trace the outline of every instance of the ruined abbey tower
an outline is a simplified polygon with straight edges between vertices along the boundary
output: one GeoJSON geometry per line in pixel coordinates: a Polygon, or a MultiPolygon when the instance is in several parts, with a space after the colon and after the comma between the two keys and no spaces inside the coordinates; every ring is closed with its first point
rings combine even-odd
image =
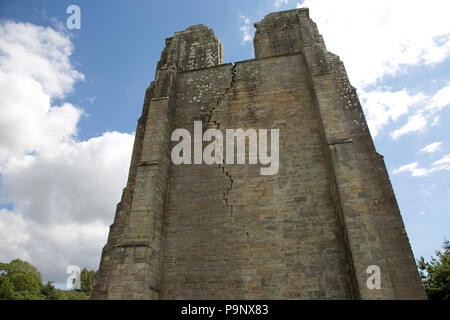
{"type": "Polygon", "coordinates": [[[254,42],[255,59],[228,64],[223,64],[223,47],[213,31],[202,25],[193,26],[168,38],[158,64],[155,79],[147,89],[142,114],[139,118],[128,180],[104,249],[93,295],[93,299],[421,299],[425,297],[396,200],[382,156],[376,152],[355,88],[351,86],[343,64],[336,55],[329,52],[306,8],[268,14],[256,27],[254,42]],[[279,129],[279,172],[269,176],[260,175],[260,165],[203,164],[176,165],[171,161],[172,133],[176,128],[185,128],[193,134],[194,121],[202,121],[204,128],[216,128],[223,131],[229,128],[279,129]],[[380,289],[368,285],[367,280],[379,267],[380,289]]]}

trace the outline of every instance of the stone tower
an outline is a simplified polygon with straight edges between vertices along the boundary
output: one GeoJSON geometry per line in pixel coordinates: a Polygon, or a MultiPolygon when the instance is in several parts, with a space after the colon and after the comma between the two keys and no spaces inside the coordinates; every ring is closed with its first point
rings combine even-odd
{"type": "Polygon", "coordinates": [[[210,29],[202,25],[193,26],[168,38],[157,67],[155,79],[146,92],[142,114],[138,122],[128,181],[120,202],[104,249],[93,295],[95,299],[425,299],[401,216],[382,156],[376,152],[355,88],[351,86],[342,62],[328,50],[306,8],[268,14],[256,27],[254,43],[255,59],[224,65],[222,44],[210,29]],[[178,128],[188,129],[192,135],[194,121],[202,121],[204,128],[279,129],[279,172],[272,176],[260,176],[259,166],[219,164],[209,165],[174,165],[171,160],[171,133],[178,128]],[[370,268],[380,270],[381,289],[369,289],[367,282],[370,268]]]}

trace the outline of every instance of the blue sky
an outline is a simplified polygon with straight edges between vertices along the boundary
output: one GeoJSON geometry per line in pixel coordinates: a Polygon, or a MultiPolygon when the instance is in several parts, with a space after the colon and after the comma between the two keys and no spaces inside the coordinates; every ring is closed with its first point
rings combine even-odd
{"type": "Polygon", "coordinates": [[[431,256],[449,234],[450,218],[450,129],[450,23],[446,15],[450,7],[445,1],[402,1],[313,0],[213,1],[133,1],[131,6],[129,1],[4,1],[0,5],[0,93],[4,98],[0,105],[0,228],[3,240],[0,244],[0,262],[19,257],[34,263],[43,273],[45,279],[65,283],[65,267],[72,264],[97,268],[101,251],[126,179],[134,133],[141,111],[145,90],[154,77],[155,68],[167,37],[194,24],[204,24],[213,29],[223,44],[226,63],[253,58],[253,23],[261,20],[269,12],[291,9],[301,5],[308,6],[330,51],[339,55],[346,65],[352,83],[358,90],[378,152],[384,156],[415,256],[431,256]],[[76,3],[81,9],[81,30],[66,29],[66,7],[76,3]]]}

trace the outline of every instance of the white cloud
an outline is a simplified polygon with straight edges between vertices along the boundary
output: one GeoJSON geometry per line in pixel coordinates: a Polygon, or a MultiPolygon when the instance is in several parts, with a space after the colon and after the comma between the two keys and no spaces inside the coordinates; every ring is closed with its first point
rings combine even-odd
{"type": "Polygon", "coordinates": [[[62,144],[53,152],[46,154],[26,157],[22,159],[11,158],[1,171],[3,180],[3,190],[8,196],[8,200],[14,203],[14,210],[1,210],[0,215],[0,233],[5,241],[0,242],[0,261],[7,261],[20,257],[36,265],[43,274],[44,278],[64,282],[66,266],[74,264],[82,267],[97,268],[99,261],[102,247],[106,242],[108,232],[115,210],[115,205],[120,199],[121,191],[125,184],[133,139],[133,135],[111,132],[84,142],[62,144]]]}
{"type": "Polygon", "coordinates": [[[44,152],[53,148],[61,142],[70,140],[72,136],[76,134],[76,125],[83,111],[66,102],[61,106],[51,106],[51,97],[44,92],[40,83],[28,76],[16,73],[6,73],[0,68],[0,94],[2,98],[0,102],[0,163],[10,156],[38,150],[44,152]]]}
{"type": "Polygon", "coordinates": [[[375,2],[355,0],[344,0],[340,1],[330,0],[305,0],[303,6],[310,8],[310,15],[318,25],[320,31],[324,36],[328,49],[339,55],[345,62],[351,80],[359,90],[374,84],[387,75],[396,75],[408,66],[437,64],[450,56],[450,25],[447,14],[450,10],[450,1],[430,0],[425,3],[419,0],[380,0],[375,2]]]}
{"type": "Polygon", "coordinates": [[[84,75],[73,69],[69,58],[73,49],[71,42],[65,35],[57,32],[50,28],[45,28],[28,24],[8,21],[0,25],[0,94],[1,98],[0,103],[0,163],[10,156],[38,150],[44,151],[54,148],[58,143],[69,139],[76,134],[76,125],[83,111],[68,103],[58,106],[51,106],[52,99],[63,96],[73,90],[73,84],[78,80],[84,79],[84,75]]]}
{"type": "Polygon", "coordinates": [[[450,162],[450,154],[446,155],[444,157],[437,161],[432,164],[440,168],[449,168],[450,162]]]}
{"type": "Polygon", "coordinates": [[[426,146],[419,151],[419,153],[433,153],[439,150],[442,144],[442,142],[435,142],[426,146]]]}
{"type": "Polygon", "coordinates": [[[368,92],[364,92],[360,94],[361,99],[364,106],[367,121],[371,131],[372,136],[375,138],[383,127],[393,121],[397,121],[402,116],[408,113],[412,107],[422,102],[426,99],[426,96],[420,93],[415,95],[410,95],[404,88],[403,90],[394,92],[387,91],[375,90],[368,92]]]}
{"type": "Polygon", "coordinates": [[[447,85],[439,90],[431,97],[427,96],[422,93],[411,94],[405,89],[393,92],[379,89],[360,93],[361,101],[363,105],[367,121],[373,137],[376,137],[383,128],[387,125],[398,122],[402,116],[409,115],[408,122],[401,127],[391,132],[391,137],[395,140],[408,133],[426,130],[428,125],[435,126],[439,125],[440,115],[444,108],[450,105],[450,85],[447,85]]]}
{"type": "Polygon", "coordinates": [[[57,106],[52,103],[57,98],[64,98],[66,94],[73,91],[73,85],[85,77],[73,67],[69,60],[73,49],[70,39],[61,32],[29,24],[7,21],[0,24],[0,114],[0,173],[2,182],[1,201],[14,204],[11,209],[0,209],[0,261],[8,261],[15,258],[22,258],[37,266],[43,273],[44,279],[64,282],[66,266],[72,264],[94,268],[98,266],[102,246],[106,241],[108,226],[112,221],[116,204],[120,199],[121,190],[125,185],[133,141],[133,134],[107,132],[98,137],[83,141],[77,140],[77,125],[84,111],[66,101],[57,106]]]}
{"type": "Polygon", "coordinates": [[[0,232],[2,235],[2,240],[0,243],[1,261],[8,261],[18,258],[31,262],[34,265],[41,271],[45,280],[58,280],[63,283],[67,276],[66,271],[67,266],[72,265],[79,265],[82,269],[85,265],[91,268],[96,268],[99,260],[99,251],[106,241],[108,227],[99,221],[86,224],[76,223],[65,223],[37,224],[33,221],[25,218],[16,212],[5,209],[0,209],[0,232]]]}
{"type": "Polygon", "coordinates": [[[395,130],[391,133],[392,139],[396,140],[400,137],[408,133],[419,131],[423,131],[427,125],[428,123],[424,116],[421,114],[417,114],[415,115],[410,117],[405,125],[399,129],[395,130]]]}
{"type": "Polygon", "coordinates": [[[0,253],[2,262],[7,262],[15,258],[20,258],[29,261],[31,257],[27,252],[23,250],[23,244],[30,242],[30,234],[26,232],[26,221],[20,216],[6,209],[0,209],[0,233],[2,236],[2,241],[0,241],[0,253]]]}
{"type": "Polygon", "coordinates": [[[450,36],[446,35],[441,38],[434,39],[434,43],[435,45],[428,50],[424,55],[423,57],[425,64],[430,65],[434,65],[442,61],[447,57],[450,55],[450,36]]]}
{"type": "Polygon", "coordinates": [[[238,16],[243,24],[244,25],[241,25],[239,29],[240,29],[242,37],[242,43],[244,43],[249,42],[253,40],[253,35],[251,31],[251,23],[250,19],[247,16],[243,15],[238,16]]]}
{"type": "Polygon", "coordinates": [[[76,81],[84,79],[84,75],[73,68],[70,62],[70,56],[73,50],[72,44],[69,38],[60,32],[48,27],[46,28],[26,23],[15,23],[11,21],[6,21],[0,25],[0,51],[3,53],[0,56],[0,67],[3,73],[19,75],[35,80],[42,88],[43,93],[53,97],[64,97],[65,94],[73,90],[73,86],[76,81]]]}
{"type": "Polygon", "coordinates": [[[440,116],[435,116],[437,117],[434,117],[432,122],[431,125],[432,126],[434,127],[439,126],[440,116]]]}
{"type": "Polygon", "coordinates": [[[431,99],[429,104],[427,105],[426,110],[431,112],[434,113],[438,112],[442,110],[446,107],[450,105],[450,84],[447,85],[447,86],[439,90],[431,99]]]}
{"type": "Polygon", "coordinates": [[[420,105],[413,116],[410,116],[408,122],[402,127],[391,132],[392,139],[396,140],[403,135],[413,132],[420,131],[425,131],[427,126],[431,121],[431,126],[437,126],[439,122],[440,116],[436,115],[440,112],[446,107],[450,105],[450,84],[438,90],[431,98],[426,97],[421,106],[420,105]]]}
{"type": "Polygon", "coordinates": [[[409,164],[403,166],[398,169],[394,170],[393,173],[396,174],[403,172],[410,172],[412,177],[421,177],[428,176],[434,172],[443,171],[450,171],[450,154],[447,154],[439,160],[434,162],[427,168],[426,167],[420,168],[418,163],[416,162],[409,164]]]}
{"type": "Polygon", "coordinates": [[[20,213],[26,218],[44,224],[81,222],[86,223],[99,220],[106,225],[111,222],[111,218],[114,212],[115,205],[120,199],[121,189],[125,186],[128,170],[133,140],[133,135],[114,132],[106,132],[101,137],[93,138],[87,141],[61,143],[53,150],[23,157],[10,157],[4,166],[0,167],[0,171],[3,178],[3,188],[7,192],[9,200],[15,204],[14,211],[20,213]]]}
{"type": "Polygon", "coordinates": [[[409,171],[413,177],[417,177],[426,176],[430,173],[428,169],[424,168],[418,168],[419,164],[416,162],[409,164],[403,166],[398,169],[394,170],[393,174],[399,174],[397,173],[405,172],[409,171]]]}

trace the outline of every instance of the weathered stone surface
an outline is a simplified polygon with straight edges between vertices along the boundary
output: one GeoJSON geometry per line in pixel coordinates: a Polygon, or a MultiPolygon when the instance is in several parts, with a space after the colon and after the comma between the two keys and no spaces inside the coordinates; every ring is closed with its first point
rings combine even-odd
{"type": "Polygon", "coordinates": [[[93,299],[425,299],[402,220],[382,157],[375,150],[355,89],[351,86],[342,62],[326,50],[324,42],[305,8],[270,14],[255,26],[255,59],[224,65],[222,45],[211,30],[201,25],[193,26],[167,39],[155,77],[146,94],[142,115],[138,123],[128,182],[117,210],[103,254],[93,299]],[[217,128],[223,132],[229,128],[280,129],[280,169],[276,176],[261,176],[256,165],[172,165],[170,133],[177,128],[186,128],[193,134],[193,122],[202,121],[205,128],[217,128]],[[367,289],[367,267],[377,265],[381,270],[381,290],[367,289]]]}

